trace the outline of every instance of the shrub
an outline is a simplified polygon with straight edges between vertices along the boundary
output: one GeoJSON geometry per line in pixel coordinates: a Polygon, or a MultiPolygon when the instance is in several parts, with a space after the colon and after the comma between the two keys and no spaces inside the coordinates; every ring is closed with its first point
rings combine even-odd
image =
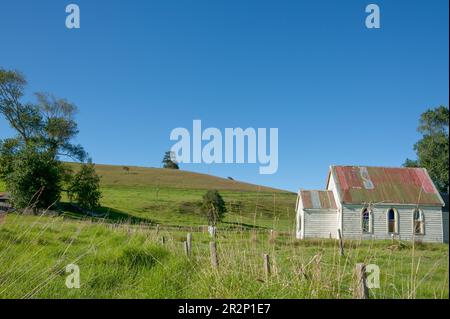
{"type": "Polygon", "coordinates": [[[208,220],[209,225],[214,226],[223,219],[224,215],[226,212],[226,208],[225,203],[220,193],[216,190],[210,190],[203,196],[202,211],[206,216],[208,220]]]}
{"type": "Polygon", "coordinates": [[[13,205],[17,208],[22,209],[31,206],[37,209],[46,209],[51,207],[57,203],[60,199],[61,185],[61,166],[59,162],[55,160],[51,153],[45,152],[39,152],[35,149],[29,147],[17,153],[11,166],[11,171],[5,177],[7,189],[11,192],[11,200],[13,205]]]}
{"type": "Polygon", "coordinates": [[[76,173],[71,182],[68,193],[71,202],[76,202],[80,208],[87,210],[94,210],[100,206],[101,191],[100,190],[100,178],[97,174],[95,170],[95,166],[90,160],[88,163],[82,165],[80,171],[76,173]]]}

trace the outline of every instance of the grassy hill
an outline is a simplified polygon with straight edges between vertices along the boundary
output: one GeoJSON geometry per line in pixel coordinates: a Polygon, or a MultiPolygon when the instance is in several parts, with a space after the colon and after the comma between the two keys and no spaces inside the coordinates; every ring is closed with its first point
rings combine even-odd
{"type": "MultiPolygon", "coordinates": [[[[113,219],[122,219],[133,218],[140,221],[156,223],[165,225],[186,226],[204,225],[207,221],[200,212],[200,208],[203,194],[210,189],[218,189],[226,202],[228,211],[223,226],[230,226],[243,225],[249,227],[268,227],[280,230],[291,230],[294,223],[294,214],[296,194],[285,191],[187,171],[156,168],[130,167],[128,172],[122,166],[104,165],[96,165],[96,171],[101,176],[102,204],[102,212],[107,213],[113,219]]],[[[78,164],[67,163],[75,172],[78,168],[78,164]]]]}

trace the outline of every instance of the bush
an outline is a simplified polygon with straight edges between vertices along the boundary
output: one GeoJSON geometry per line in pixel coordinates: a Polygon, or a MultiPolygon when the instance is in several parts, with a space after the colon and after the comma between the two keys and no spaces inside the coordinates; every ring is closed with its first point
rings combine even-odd
{"type": "Polygon", "coordinates": [[[208,220],[209,225],[214,226],[223,219],[224,215],[226,212],[226,208],[225,203],[219,192],[216,190],[210,190],[203,196],[202,211],[206,216],[208,220]]]}
{"type": "Polygon", "coordinates": [[[80,171],[76,173],[71,182],[68,192],[69,198],[71,202],[76,202],[81,209],[88,210],[94,210],[100,206],[101,191],[100,190],[100,178],[97,174],[95,170],[95,165],[89,161],[88,163],[82,165],[80,171]]]}
{"type": "Polygon", "coordinates": [[[58,203],[60,199],[61,185],[61,166],[59,162],[55,160],[51,153],[45,152],[39,152],[33,148],[27,148],[17,153],[11,166],[10,171],[5,177],[6,186],[11,193],[11,200],[13,205],[17,208],[22,209],[28,207],[32,207],[38,209],[47,209],[58,203]]]}

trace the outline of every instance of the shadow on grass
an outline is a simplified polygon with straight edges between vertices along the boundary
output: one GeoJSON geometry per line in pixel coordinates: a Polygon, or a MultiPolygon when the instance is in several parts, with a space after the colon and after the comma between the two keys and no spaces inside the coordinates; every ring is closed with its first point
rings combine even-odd
{"type": "Polygon", "coordinates": [[[224,221],[220,223],[223,224],[224,224],[231,228],[244,229],[256,229],[263,230],[268,229],[267,227],[255,225],[245,223],[235,222],[230,222],[224,221]]]}
{"type": "Polygon", "coordinates": [[[89,219],[93,221],[101,221],[107,223],[118,223],[139,224],[143,223],[148,224],[152,224],[154,223],[151,219],[134,216],[122,211],[113,208],[107,207],[99,207],[96,211],[87,213],[75,206],[69,203],[60,203],[59,208],[62,212],[61,216],[74,219],[89,219]]]}

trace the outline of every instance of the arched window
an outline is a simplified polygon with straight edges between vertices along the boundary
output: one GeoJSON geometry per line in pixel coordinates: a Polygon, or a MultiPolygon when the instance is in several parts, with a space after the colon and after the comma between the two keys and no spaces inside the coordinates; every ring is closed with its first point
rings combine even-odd
{"type": "Polygon", "coordinates": [[[415,209],[413,212],[413,226],[414,232],[417,236],[418,235],[424,234],[424,218],[422,210],[418,209],[415,209]]]}
{"type": "Polygon", "coordinates": [[[389,209],[387,216],[388,218],[388,232],[393,234],[398,233],[398,214],[397,210],[393,209],[389,209]]]}
{"type": "Polygon", "coordinates": [[[361,219],[362,231],[364,233],[371,233],[372,231],[372,211],[366,208],[362,211],[361,219]]]}

